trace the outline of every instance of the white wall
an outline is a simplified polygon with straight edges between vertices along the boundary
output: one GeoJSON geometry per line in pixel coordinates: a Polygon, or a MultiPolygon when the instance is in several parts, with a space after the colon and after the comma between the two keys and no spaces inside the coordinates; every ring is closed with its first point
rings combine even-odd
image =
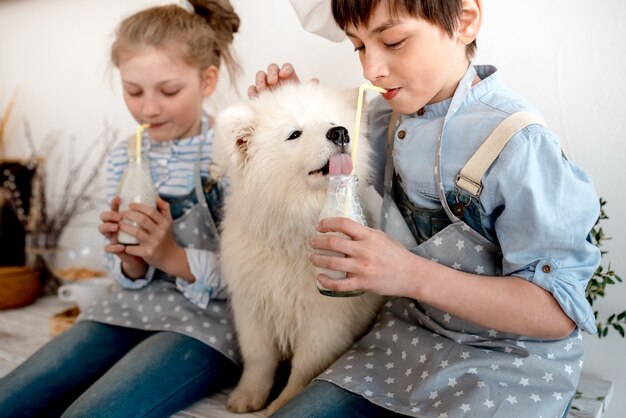
{"type": "MultiPolygon", "coordinates": [[[[606,209],[610,218],[603,226],[607,234],[613,238],[604,248],[610,252],[604,259],[626,278],[626,221],[621,212],[626,205],[626,194],[623,187],[626,126],[626,26],[626,2],[615,0],[592,2],[581,0],[528,0],[524,2],[484,0],[484,19],[476,62],[498,65],[506,82],[530,99],[543,113],[550,126],[560,134],[567,154],[593,177],[599,194],[609,201],[606,209]]],[[[90,146],[106,120],[125,135],[134,132],[135,124],[124,107],[115,73],[108,70],[108,51],[114,27],[120,18],[144,6],[162,2],[146,0],[103,0],[97,1],[63,0],[0,0],[0,109],[4,107],[14,87],[19,86],[20,90],[13,117],[8,127],[8,156],[24,156],[23,121],[27,118],[37,141],[54,132],[78,138],[77,152],[90,146]]],[[[294,63],[303,79],[319,77],[323,82],[342,87],[357,86],[363,81],[357,59],[348,43],[336,44],[302,31],[287,0],[232,0],[243,22],[235,44],[245,71],[239,85],[241,97],[245,97],[245,88],[253,81],[255,72],[273,61],[294,63]]],[[[626,406],[626,341],[613,332],[608,339],[599,340],[594,336],[586,336],[588,351],[585,372],[615,381],[617,388],[606,418],[622,416],[626,406]]],[[[610,289],[607,297],[597,304],[601,314],[625,310],[626,285],[617,285],[610,289]]],[[[91,227],[70,229],[65,239],[99,240],[95,231],[96,219],[92,216],[81,220],[91,227]]],[[[67,173],[60,167],[50,175],[61,181],[67,173]]],[[[224,88],[220,98],[226,103],[234,99],[224,88]]]]}

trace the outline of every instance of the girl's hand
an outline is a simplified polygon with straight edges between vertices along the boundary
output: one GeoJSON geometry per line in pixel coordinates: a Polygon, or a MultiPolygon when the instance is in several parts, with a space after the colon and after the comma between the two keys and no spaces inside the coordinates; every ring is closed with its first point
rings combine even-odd
{"type": "MultiPolygon", "coordinates": [[[[256,74],[254,85],[249,86],[248,91],[248,97],[253,98],[263,91],[276,89],[286,82],[300,83],[300,79],[296,73],[294,67],[289,63],[285,63],[280,68],[277,64],[273,63],[268,66],[267,72],[259,71],[256,74]]],[[[310,80],[316,84],[320,81],[316,79],[310,80]]]]}
{"type": "Polygon", "coordinates": [[[117,241],[117,234],[120,228],[120,222],[122,217],[119,211],[120,198],[117,196],[112,199],[110,210],[102,212],[100,216],[101,223],[98,228],[99,232],[108,239],[110,243],[104,247],[105,252],[113,254],[121,258],[122,265],[122,269],[125,275],[132,278],[142,277],[147,270],[147,264],[142,258],[129,254],[125,252],[125,245],[121,244],[117,241]]]}
{"type": "Polygon", "coordinates": [[[124,223],[119,223],[119,229],[134,237],[139,241],[139,245],[126,247],[126,253],[143,259],[146,263],[154,266],[164,271],[169,271],[167,263],[173,254],[180,252],[180,248],[174,240],[172,232],[173,221],[170,210],[169,204],[159,197],[157,197],[157,207],[155,208],[139,203],[132,203],[128,206],[130,210],[120,213],[123,218],[136,223],[137,227],[132,226],[124,223]]]}
{"type": "Polygon", "coordinates": [[[345,258],[322,255],[315,253],[310,256],[310,260],[315,266],[348,273],[344,280],[333,280],[321,274],[317,277],[321,285],[328,289],[336,291],[344,291],[361,290],[388,296],[401,296],[411,294],[411,287],[415,285],[410,273],[417,257],[406,249],[398,242],[387,236],[384,232],[367,227],[347,218],[327,218],[320,221],[317,230],[322,233],[333,232],[339,232],[348,236],[351,240],[332,235],[318,235],[310,238],[310,245],[315,250],[326,250],[345,254],[345,258]]]}

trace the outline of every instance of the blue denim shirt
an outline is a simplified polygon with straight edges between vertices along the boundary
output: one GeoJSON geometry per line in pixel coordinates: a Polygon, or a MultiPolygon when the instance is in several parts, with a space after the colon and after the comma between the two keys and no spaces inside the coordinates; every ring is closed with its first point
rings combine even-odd
{"type": "MultiPolygon", "coordinates": [[[[600,250],[586,239],[599,214],[599,202],[592,181],[584,171],[563,156],[557,135],[548,128],[532,125],[516,133],[483,178],[483,190],[478,203],[483,231],[488,238],[501,245],[503,274],[521,277],[551,292],[566,314],[581,328],[593,334],[596,330],[594,314],[585,297],[586,285],[600,263],[600,250]]],[[[442,145],[442,177],[446,191],[454,190],[455,176],[487,137],[506,116],[519,111],[539,112],[517,94],[504,86],[496,69],[490,66],[475,66],[481,82],[473,86],[453,118],[447,123],[442,145]]],[[[403,116],[398,130],[405,130],[404,139],[395,136],[394,151],[394,167],[405,193],[414,204],[424,208],[437,209],[440,205],[433,175],[437,139],[451,99],[425,106],[419,113],[403,116]]],[[[381,192],[387,130],[391,110],[385,101],[380,98],[373,101],[370,113],[370,135],[375,151],[375,185],[381,192]]]]}

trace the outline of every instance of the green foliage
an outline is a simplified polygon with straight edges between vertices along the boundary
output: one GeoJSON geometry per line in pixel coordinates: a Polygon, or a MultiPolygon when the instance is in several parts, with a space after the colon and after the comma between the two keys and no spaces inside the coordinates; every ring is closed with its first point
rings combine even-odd
{"type": "MultiPolygon", "coordinates": [[[[605,268],[600,264],[590,280],[586,289],[586,298],[592,306],[597,299],[605,296],[607,290],[607,286],[616,284],[622,282],[622,278],[613,271],[609,265],[605,268]]],[[[626,320],[626,310],[619,313],[611,314],[605,322],[598,320],[598,311],[594,311],[599,338],[606,337],[611,327],[623,337],[625,336],[626,320]]],[[[611,238],[604,235],[603,228],[599,225],[602,220],[609,219],[604,210],[606,202],[603,198],[600,198],[600,214],[595,224],[590,233],[592,242],[600,248],[604,241],[611,238]]],[[[606,255],[607,251],[601,251],[602,256],[606,255]]]]}

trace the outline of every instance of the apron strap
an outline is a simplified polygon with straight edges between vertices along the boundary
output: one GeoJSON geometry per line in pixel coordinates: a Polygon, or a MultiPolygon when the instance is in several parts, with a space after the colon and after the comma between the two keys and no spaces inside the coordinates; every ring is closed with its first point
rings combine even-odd
{"type": "Polygon", "coordinates": [[[455,183],[457,187],[465,191],[474,197],[478,197],[482,190],[482,177],[514,134],[527,126],[535,124],[545,126],[545,122],[538,116],[531,112],[518,112],[509,116],[502,121],[479,148],[456,176],[455,183]]]}
{"type": "Polygon", "coordinates": [[[393,110],[389,123],[387,132],[386,159],[384,178],[384,188],[382,210],[381,208],[380,224],[381,230],[386,231],[388,217],[391,204],[391,190],[393,171],[394,171],[393,164],[393,149],[395,132],[399,119],[400,114],[393,110]]]}

